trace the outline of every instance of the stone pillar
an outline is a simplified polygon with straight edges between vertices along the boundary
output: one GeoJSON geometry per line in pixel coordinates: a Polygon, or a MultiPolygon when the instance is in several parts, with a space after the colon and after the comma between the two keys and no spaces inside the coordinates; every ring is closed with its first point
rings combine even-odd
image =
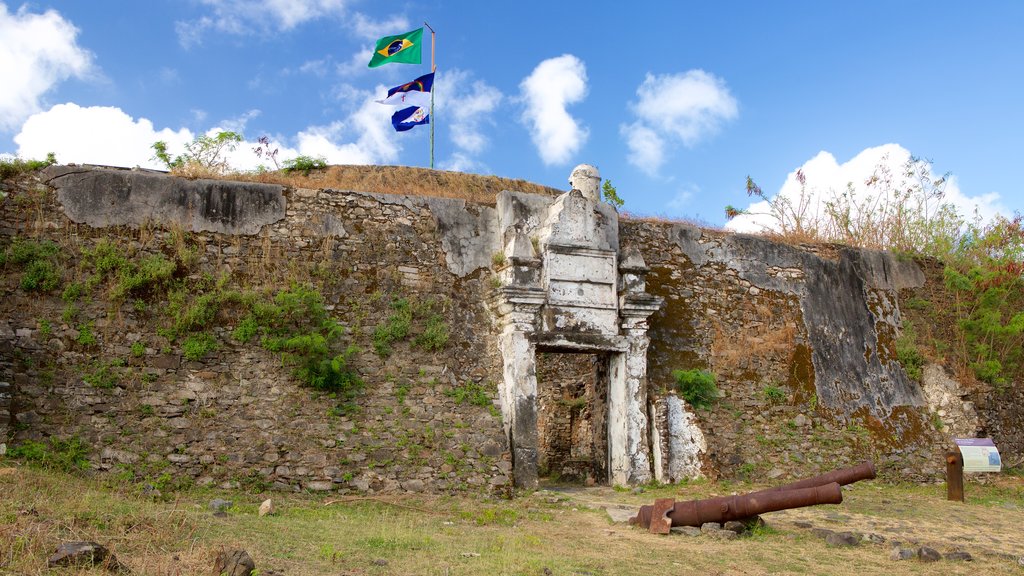
{"type": "Polygon", "coordinates": [[[512,456],[514,485],[523,488],[536,488],[538,481],[537,462],[538,456],[537,403],[536,353],[535,344],[530,341],[528,332],[511,325],[498,338],[503,360],[503,382],[501,388],[501,399],[503,420],[512,456]]]}
{"type": "Polygon", "coordinates": [[[647,350],[650,342],[647,336],[646,316],[642,318],[626,318],[623,326],[628,344],[626,352],[610,355],[609,416],[608,422],[609,482],[614,485],[635,485],[651,481],[651,468],[646,409],[647,403],[647,350]]]}
{"type": "Polygon", "coordinates": [[[506,261],[495,270],[501,286],[493,292],[492,308],[499,325],[498,347],[502,356],[503,378],[499,386],[499,395],[504,429],[512,457],[514,486],[522,488],[535,488],[538,484],[537,378],[536,373],[536,345],[532,337],[539,323],[538,313],[545,300],[545,293],[539,286],[540,260],[536,258],[530,241],[521,230],[510,230],[505,246],[506,261]]]}

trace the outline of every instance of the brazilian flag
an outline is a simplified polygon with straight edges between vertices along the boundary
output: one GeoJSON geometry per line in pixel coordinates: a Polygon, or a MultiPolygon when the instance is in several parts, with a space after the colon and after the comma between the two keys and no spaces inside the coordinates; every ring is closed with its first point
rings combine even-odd
{"type": "Polygon", "coordinates": [[[373,68],[389,63],[402,63],[421,64],[421,49],[423,34],[423,27],[419,29],[398,35],[384,37],[377,41],[376,48],[367,67],[373,68]]]}

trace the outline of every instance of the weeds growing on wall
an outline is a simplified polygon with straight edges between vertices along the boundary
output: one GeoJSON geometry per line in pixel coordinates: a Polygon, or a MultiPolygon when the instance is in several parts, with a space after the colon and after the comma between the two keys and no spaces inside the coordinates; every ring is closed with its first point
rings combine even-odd
{"type": "Polygon", "coordinates": [[[294,367],[294,374],[303,384],[316,390],[336,395],[341,406],[348,406],[363,385],[356,371],[350,367],[351,357],[358,351],[352,346],[341,348],[340,340],[345,331],[343,326],[331,318],[324,305],[322,295],[311,286],[296,284],[285,290],[281,290],[272,295],[248,295],[242,298],[250,310],[233,332],[232,337],[243,343],[258,339],[261,345],[268,350],[280,353],[283,361],[294,367]]]}
{"type": "Polygon", "coordinates": [[[9,246],[0,252],[0,269],[9,270],[18,270],[21,274],[19,285],[24,291],[51,292],[60,287],[62,279],[62,269],[60,261],[60,248],[54,243],[47,240],[39,241],[15,237],[9,246]]]}
{"type": "Polygon", "coordinates": [[[690,405],[697,409],[709,409],[716,401],[719,393],[716,383],[716,378],[714,374],[706,370],[694,369],[672,371],[672,375],[676,382],[678,392],[690,405]]]}
{"type": "Polygon", "coordinates": [[[47,156],[45,160],[28,160],[17,157],[7,158],[0,159],[0,180],[14,177],[41,169],[57,163],[55,154],[51,152],[47,156]]]}
{"type": "Polygon", "coordinates": [[[82,472],[88,469],[89,465],[88,455],[91,448],[78,437],[72,437],[66,440],[51,437],[45,441],[24,441],[8,449],[7,456],[11,458],[21,459],[35,466],[67,473],[82,472]]]}
{"type": "Polygon", "coordinates": [[[895,343],[897,358],[910,379],[920,382],[922,378],[922,371],[925,360],[917,345],[917,336],[913,324],[908,321],[904,321],[902,333],[895,343]]]}
{"type": "Polygon", "coordinates": [[[406,298],[395,298],[390,305],[391,312],[383,324],[378,325],[373,334],[373,346],[379,356],[386,357],[392,353],[392,345],[413,335],[412,345],[428,351],[439,351],[445,347],[449,338],[449,328],[441,315],[435,311],[437,304],[432,300],[412,302],[406,298]],[[414,320],[423,321],[414,327],[414,320]]]}

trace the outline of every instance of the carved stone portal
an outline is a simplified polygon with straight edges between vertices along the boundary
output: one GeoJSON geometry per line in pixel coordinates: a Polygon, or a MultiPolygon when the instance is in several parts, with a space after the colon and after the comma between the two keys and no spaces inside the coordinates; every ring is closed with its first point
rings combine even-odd
{"type": "Polygon", "coordinates": [[[503,379],[499,391],[504,426],[512,453],[514,484],[528,489],[538,485],[538,455],[536,355],[538,351],[598,353],[605,365],[596,370],[607,381],[596,384],[607,387],[607,467],[609,484],[632,485],[649,481],[652,476],[647,417],[647,318],[661,307],[663,300],[645,292],[645,276],[648,270],[639,251],[632,247],[620,249],[618,237],[618,215],[613,207],[599,201],[600,176],[595,166],[579,165],[570,176],[571,191],[554,198],[504,191],[498,195],[498,217],[504,256],[496,270],[499,283],[491,303],[500,331],[498,342],[503,359],[503,379]]]}

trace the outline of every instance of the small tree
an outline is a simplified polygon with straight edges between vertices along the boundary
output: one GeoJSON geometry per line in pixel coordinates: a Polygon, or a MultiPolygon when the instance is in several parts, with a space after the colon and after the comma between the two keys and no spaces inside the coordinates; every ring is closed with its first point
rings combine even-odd
{"type": "Polygon", "coordinates": [[[621,208],[625,201],[619,197],[617,193],[617,189],[613,186],[611,180],[605,180],[602,185],[603,200],[607,203],[617,208],[621,208]]]}
{"type": "Polygon", "coordinates": [[[154,151],[153,159],[160,161],[171,171],[212,172],[216,174],[223,174],[230,171],[230,166],[224,154],[235,150],[243,140],[242,135],[231,131],[221,131],[214,136],[202,135],[198,136],[191,142],[186,144],[184,153],[175,157],[170,154],[166,142],[158,141],[151,146],[154,151]]]}

